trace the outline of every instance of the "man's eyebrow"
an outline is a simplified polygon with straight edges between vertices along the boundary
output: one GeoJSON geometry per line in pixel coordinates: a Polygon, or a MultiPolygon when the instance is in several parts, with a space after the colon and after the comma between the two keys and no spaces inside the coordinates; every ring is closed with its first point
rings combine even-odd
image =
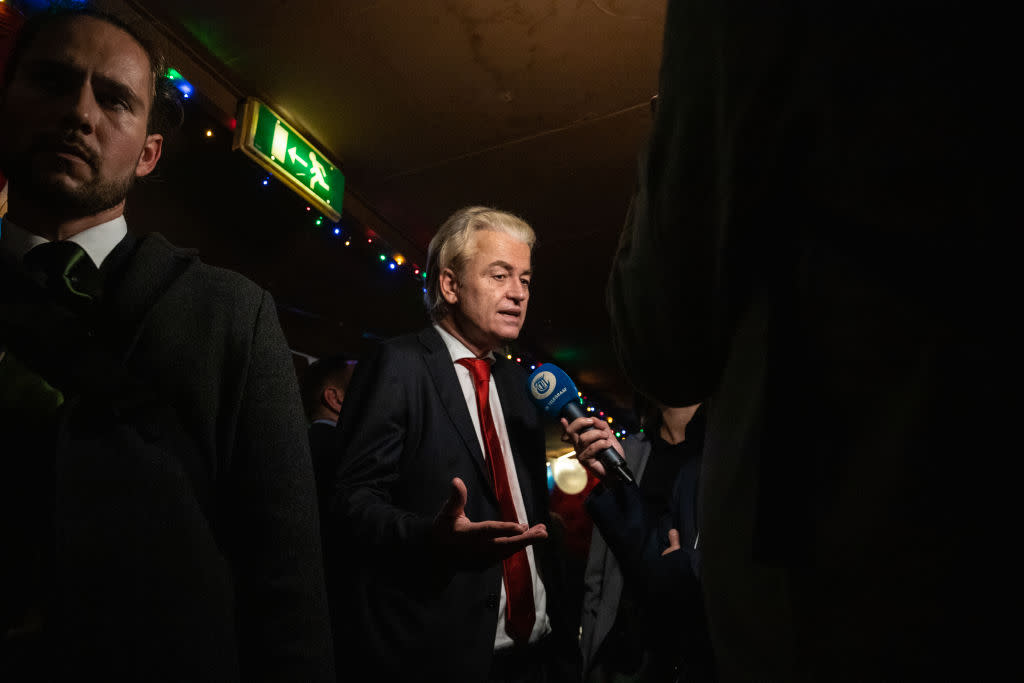
{"type": "Polygon", "coordinates": [[[93,78],[101,88],[103,88],[106,92],[117,96],[125,100],[133,111],[136,110],[144,104],[143,100],[131,87],[119,80],[113,77],[100,74],[94,74],[93,78]]]}
{"type": "MultiPolygon", "coordinates": [[[[515,272],[515,267],[511,264],[505,261],[499,259],[488,264],[488,267],[500,267],[512,272],[515,272]]],[[[532,268],[523,271],[522,275],[532,275],[532,268]]]]}
{"type": "MultiPolygon", "coordinates": [[[[142,98],[129,86],[122,81],[112,76],[95,73],[92,78],[105,92],[115,95],[125,100],[133,110],[144,104],[142,98]]],[[[26,66],[29,70],[37,72],[49,72],[55,75],[61,72],[81,76],[85,71],[75,63],[52,57],[38,57],[27,62],[26,66]]]]}

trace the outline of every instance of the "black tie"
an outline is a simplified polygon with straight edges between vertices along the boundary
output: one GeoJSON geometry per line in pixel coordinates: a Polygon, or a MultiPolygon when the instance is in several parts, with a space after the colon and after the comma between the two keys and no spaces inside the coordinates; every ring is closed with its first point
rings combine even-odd
{"type": "Polygon", "coordinates": [[[99,297],[102,281],[99,270],[81,246],[71,241],[55,241],[38,245],[27,253],[24,260],[26,267],[40,278],[42,284],[58,302],[76,311],[80,311],[89,306],[99,297]]]}

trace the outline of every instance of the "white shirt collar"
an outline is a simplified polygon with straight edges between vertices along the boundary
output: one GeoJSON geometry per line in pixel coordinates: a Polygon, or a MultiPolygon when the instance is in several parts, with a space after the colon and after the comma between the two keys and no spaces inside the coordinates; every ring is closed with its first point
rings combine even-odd
{"type": "MultiPolygon", "coordinates": [[[[87,229],[68,239],[81,246],[97,267],[101,266],[103,262],[117,245],[127,234],[127,225],[123,215],[87,229]]],[[[34,247],[49,241],[22,228],[4,219],[0,224],[0,248],[13,256],[19,261],[34,247]]]]}
{"type": "MultiPolygon", "coordinates": [[[[433,324],[434,328],[438,331],[442,338],[454,362],[464,358],[477,358],[477,356],[471,351],[458,339],[438,324],[433,324]]],[[[489,359],[493,363],[495,359],[493,351],[490,351],[482,357],[489,359]]]]}

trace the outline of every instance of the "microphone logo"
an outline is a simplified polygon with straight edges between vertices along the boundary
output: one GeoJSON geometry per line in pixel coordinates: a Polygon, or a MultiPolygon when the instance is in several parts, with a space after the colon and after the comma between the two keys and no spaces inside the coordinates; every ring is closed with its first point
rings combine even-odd
{"type": "Polygon", "coordinates": [[[545,371],[538,374],[531,384],[531,392],[534,398],[538,400],[542,400],[548,397],[555,388],[556,382],[554,375],[550,371],[545,371]]]}

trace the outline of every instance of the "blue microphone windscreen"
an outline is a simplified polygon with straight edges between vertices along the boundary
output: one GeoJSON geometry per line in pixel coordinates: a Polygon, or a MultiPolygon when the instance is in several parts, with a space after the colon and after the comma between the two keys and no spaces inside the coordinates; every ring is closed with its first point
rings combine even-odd
{"type": "Polygon", "coordinates": [[[574,383],[564,371],[551,363],[541,364],[527,379],[527,389],[532,399],[546,414],[557,418],[560,414],[563,407],[569,402],[578,400],[578,391],[574,383]]]}

